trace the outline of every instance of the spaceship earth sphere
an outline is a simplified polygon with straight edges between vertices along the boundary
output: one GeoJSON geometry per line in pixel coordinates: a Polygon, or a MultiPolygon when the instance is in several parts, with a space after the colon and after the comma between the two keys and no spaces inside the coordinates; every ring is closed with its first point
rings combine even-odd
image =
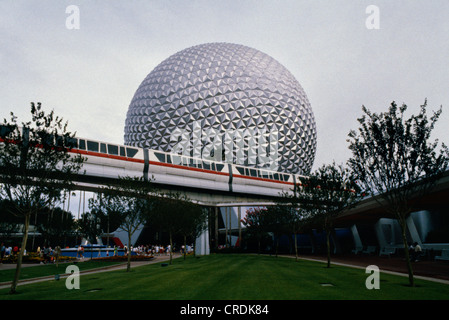
{"type": "Polygon", "coordinates": [[[316,124],[309,100],[300,84],[288,70],[273,58],[255,49],[243,45],[227,43],[206,43],[185,49],[170,56],[149,73],[139,86],[132,99],[126,116],[124,139],[127,145],[169,152],[179,143],[181,134],[190,133],[191,153],[200,152],[208,145],[214,147],[225,144],[227,134],[238,132],[238,135],[231,136],[241,141],[234,146],[240,146],[242,150],[233,149],[229,162],[255,167],[266,167],[268,162],[257,161],[260,150],[271,156],[271,170],[275,161],[277,171],[287,173],[306,174],[310,172],[316,152],[316,124]],[[197,140],[193,139],[196,133],[202,133],[197,140]]]}

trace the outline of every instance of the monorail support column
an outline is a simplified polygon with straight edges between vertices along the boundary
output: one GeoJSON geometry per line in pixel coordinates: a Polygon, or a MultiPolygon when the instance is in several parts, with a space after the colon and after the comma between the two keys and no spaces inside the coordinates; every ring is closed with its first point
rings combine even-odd
{"type": "Polygon", "coordinates": [[[228,207],[228,211],[229,227],[229,247],[232,247],[232,219],[231,221],[232,215],[232,207],[228,207]]]}
{"type": "Polygon", "coordinates": [[[241,222],[241,206],[239,206],[238,209],[238,230],[239,234],[238,238],[239,244],[239,248],[241,245],[241,240],[242,242],[241,235],[242,237],[241,222]]]}
{"type": "Polygon", "coordinates": [[[218,232],[218,209],[220,208],[216,207],[215,208],[215,249],[218,249],[218,243],[219,239],[218,232]]]}
{"type": "Polygon", "coordinates": [[[206,217],[207,228],[196,238],[195,243],[195,254],[200,255],[208,255],[210,254],[209,235],[210,224],[209,219],[210,218],[206,217]]]}
{"type": "Polygon", "coordinates": [[[227,249],[228,245],[228,208],[226,207],[224,207],[224,213],[225,219],[224,217],[225,234],[225,246],[227,249]]]}
{"type": "Polygon", "coordinates": [[[412,242],[416,242],[421,246],[422,246],[422,242],[418,231],[411,215],[410,214],[406,220],[406,223],[408,228],[409,234],[412,240],[412,242]]]}
{"type": "Polygon", "coordinates": [[[209,232],[208,230],[204,230],[201,235],[196,239],[195,244],[195,254],[200,255],[209,255],[210,253],[209,240],[209,232]]]}

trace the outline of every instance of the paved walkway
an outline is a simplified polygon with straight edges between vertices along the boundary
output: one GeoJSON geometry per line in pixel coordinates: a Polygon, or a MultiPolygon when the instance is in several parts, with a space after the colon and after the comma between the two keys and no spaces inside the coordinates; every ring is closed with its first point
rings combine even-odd
{"type": "MultiPolygon", "coordinates": [[[[349,254],[345,255],[331,255],[331,264],[347,266],[366,269],[367,266],[372,265],[378,266],[381,272],[386,272],[408,277],[408,273],[406,263],[404,257],[382,257],[375,255],[360,255],[349,254]]],[[[412,268],[415,279],[417,278],[449,284],[449,261],[444,261],[424,260],[422,261],[412,262],[412,268]]],[[[299,255],[299,259],[305,259],[324,262],[327,262],[327,256],[323,255],[299,255]]],[[[290,257],[295,257],[291,255],[287,255],[290,257]]]]}

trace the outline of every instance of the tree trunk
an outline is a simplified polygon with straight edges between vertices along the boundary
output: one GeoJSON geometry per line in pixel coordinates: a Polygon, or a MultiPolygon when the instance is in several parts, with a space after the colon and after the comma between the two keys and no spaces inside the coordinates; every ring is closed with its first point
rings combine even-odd
{"type": "Polygon", "coordinates": [[[277,237],[276,241],[275,256],[277,259],[278,255],[278,251],[279,241],[279,237],[277,237]]]}
{"type": "Polygon", "coordinates": [[[174,248],[173,247],[172,234],[173,233],[169,232],[169,236],[170,246],[171,250],[170,248],[170,256],[169,263],[171,266],[172,262],[172,253],[174,248]]]}
{"type": "Polygon", "coordinates": [[[128,233],[128,255],[127,268],[127,272],[129,272],[131,268],[131,235],[132,234],[128,233]]]}
{"type": "Polygon", "coordinates": [[[326,236],[327,252],[327,266],[329,269],[331,265],[330,248],[330,230],[326,230],[326,236]]]}
{"type": "Polygon", "coordinates": [[[227,207],[225,207],[225,247],[228,248],[228,214],[227,207]]]}
{"type": "Polygon", "coordinates": [[[406,263],[408,271],[409,282],[411,287],[414,287],[414,278],[412,266],[410,258],[409,247],[408,243],[407,242],[407,227],[406,222],[404,218],[400,217],[399,219],[401,227],[403,241],[405,254],[406,263]]]}
{"type": "Polygon", "coordinates": [[[294,236],[294,241],[295,253],[296,261],[298,261],[298,251],[297,240],[297,236],[295,231],[294,236]]]}
{"type": "Polygon", "coordinates": [[[21,247],[21,249],[18,256],[15,274],[10,290],[10,294],[14,294],[16,293],[16,289],[20,275],[21,268],[22,264],[23,254],[26,248],[29,226],[31,213],[25,215],[25,219],[24,232],[21,247]]]}
{"type": "Polygon", "coordinates": [[[278,255],[279,241],[279,237],[274,234],[275,243],[274,244],[275,246],[274,251],[274,255],[277,259],[278,255]]]}
{"type": "Polygon", "coordinates": [[[215,207],[215,249],[218,249],[219,242],[218,227],[218,207],[215,207]]]}
{"type": "Polygon", "coordinates": [[[186,258],[186,254],[187,248],[186,241],[186,237],[184,234],[184,261],[186,258]]]}

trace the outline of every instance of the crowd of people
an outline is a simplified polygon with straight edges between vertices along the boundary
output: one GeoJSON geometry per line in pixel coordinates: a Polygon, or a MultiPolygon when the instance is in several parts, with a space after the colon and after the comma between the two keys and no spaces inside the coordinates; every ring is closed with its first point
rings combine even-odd
{"type": "MultiPolygon", "coordinates": [[[[169,255],[171,251],[176,253],[177,249],[172,250],[171,245],[161,245],[147,245],[131,246],[130,249],[134,254],[139,255],[159,256],[164,255],[169,255]]],[[[54,249],[50,246],[43,246],[42,248],[38,247],[36,251],[37,255],[42,258],[43,263],[49,263],[54,262],[57,257],[61,255],[61,247],[57,245],[54,249]]],[[[4,259],[18,254],[21,249],[17,246],[12,247],[10,246],[6,247],[3,243],[0,245],[1,257],[0,264],[4,259]]],[[[189,253],[193,252],[193,245],[182,246],[178,249],[180,254],[189,253]]],[[[118,256],[119,246],[115,246],[106,252],[108,256],[118,256]]],[[[76,258],[84,258],[84,246],[78,246],[76,258]]],[[[124,254],[128,255],[128,250],[127,246],[124,246],[124,254]]],[[[26,251],[25,249],[24,255],[26,255],[26,251]]]]}
{"type": "MultiPolygon", "coordinates": [[[[139,245],[137,246],[131,246],[130,250],[133,254],[138,255],[155,256],[168,255],[172,252],[177,252],[176,248],[172,251],[171,245],[139,245]]],[[[128,254],[128,248],[126,245],[122,248],[115,245],[114,247],[109,247],[106,251],[106,256],[115,256],[119,255],[118,251],[123,249],[123,254],[126,255],[128,254]]],[[[180,247],[179,252],[181,254],[193,252],[193,245],[184,247],[184,245],[180,247]]],[[[84,246],[78,246],[76,258],[84,258],[84,246]]],[[[98,250],[98,256],[101,256],[99,247],[98,250]]]]}
{"type": "MultiPolygon", "coordinates": [[[[167,255],[172,251],[172,252],[176,252],[176,249],[172,250],[171,246],[169,245],[164,246],[162,245],[140,245],[135,247],[131,247],[132,252],[133,252],[140,255],[140,254],[151,255],[167,255]]],[[[188,246],[185,248],[183,244],[178,251],[182,254],[192,252],[193,250],[193,246],[188,246]]],[[[125,245],[125,252],[127,252],[127,249],[125,245]]]]}
{"type": "MultiPolygon", "coordinates": [[[[0,263],[4,260],[2,259],[8,258],[11,256],[16,256],[20,252],[21,248],[17,246],[12,247],[10,246],[5,246],[4,243],[1,243],[0,248],[0,263]]],[[[24,252],[24,255],[26,255],[26,249],[24,252]]]]}
{"type": "MultiPolygon", "coordinates": [[[[171,249],[170,245],[165,246],[161,245],[139,245],[141,246],[131,247],[132,252],[133,252],[139,255],[145,254],[148,255],[166,255],[170,253],[171,249]]],[[[126,251],[127,250],[125,246],[125,253],[126,251]]]]}
{"type": "MultiPolygon", "coordinates": [[[[42,248],[40,247],[37,248],[36,252],[39,257],[43,258],[43,263],[51,262],[55,260],[61,252],[61,248],[57,245],[54,249],[51,247],[43,246],[42,248]]],[[[16,246],[6,246],[2,243],[0,246],[0,263],[2,263],[4,259],[7,259],[18,255],[21,249],[20,247],[16,246]]],[[[27,252],[25,248],[23,255],[26,256],[27,252]]]]}

